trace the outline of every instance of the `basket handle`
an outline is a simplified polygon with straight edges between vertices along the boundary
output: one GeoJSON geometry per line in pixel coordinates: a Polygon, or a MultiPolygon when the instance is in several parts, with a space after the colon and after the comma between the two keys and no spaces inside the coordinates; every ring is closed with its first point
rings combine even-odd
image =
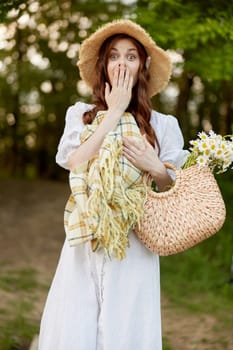
{"type": "Polygon", "coordinates": [[[162,164],[168,169],[170,169],[174,171],[175,173],[177,170],[177,169],[175,165],[171,163],[165,162],[162,164]]]}

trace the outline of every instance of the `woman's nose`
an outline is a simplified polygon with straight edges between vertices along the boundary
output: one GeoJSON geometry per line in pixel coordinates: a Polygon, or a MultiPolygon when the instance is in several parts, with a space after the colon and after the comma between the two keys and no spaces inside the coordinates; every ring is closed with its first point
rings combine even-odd
{"type": "Polygon", "coordinates": [[[121,66],[121,65],[125,67],[126,67],[126,60],[123,56],[119,58],[119,66],[121,66]]]}
{"type": "Polygon", "coordinates": [[[126,70],[127,66],[127,64],[125,63],[120,63],[119,66],[120,69],[126,70]]]}

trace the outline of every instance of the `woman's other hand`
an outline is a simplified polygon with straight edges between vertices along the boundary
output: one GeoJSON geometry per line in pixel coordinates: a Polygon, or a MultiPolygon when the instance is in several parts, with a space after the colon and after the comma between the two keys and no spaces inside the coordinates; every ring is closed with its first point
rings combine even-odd
{"type": "Polygon", "coordinates": [[[160,191],[162,191],[168,186],[172,184],[172,179],[168,174],[166,168],[159,158],[157,152],[147,140],[144,134],[142,140],[136,140],[131,137],[125,137],[123,140],[123,155],[136,167],[146,172],[150,173],[154,180],[160,191]]]}
{"type": "Polygon", "coordinates": [[[152,146],[147,140],[145,136],[143,136],[141,140],[136,140],[132,137],[124,137],[123,140],[123,155],[135,166],[143,171],[149,172],[150,173],[156,165],[158,163],[162,163],[159,159],[156,151],[152,146]]]}

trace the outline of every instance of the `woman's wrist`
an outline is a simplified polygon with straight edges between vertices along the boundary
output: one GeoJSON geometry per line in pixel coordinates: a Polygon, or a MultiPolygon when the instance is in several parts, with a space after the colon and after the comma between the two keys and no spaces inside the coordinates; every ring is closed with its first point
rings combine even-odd
{"type": "Polygon", "coordinates": [[[167,175],[167,171],[165,166],[164,166],[162,162],[158,162],[160,163],[156,163],[156,165],[152,165],[154,166],[149,170],[150,175],[155,179],[159,179],[167,175]]]}
{"type": "Polygon", "coordinates": [[[165,191],[172,185],[173,181],[169,174],[168,173],[166,168],[163,164],[162,161],[161,163],[157,163],[155,167],[154,165],[153,167],[149,172],[153,179],[154,179],[155,183],[157,186],[159,191],[161,192],[165,191]]]}
{"type": "Polygon", "coordinates": [[[114,130],[117,125],[121,115],[119,111],[112,112],[109,110],[105,111],[105,116],[102,121],[96,129],[94,133],[90,137],[90,138],[80,145],[70,156],[67,164],[71,171],[78,165],[84,162],[89,160],[98,153],[100,147],[105,137],[110,131],[114,130]]]}
{"type": "Polygon", "coordinates": [[[107,115],[112,119],[114,119],[119,120],[122,115],[124,114],[124,110],[117,108],[108,108],[106,111],[106,115],[107,115]]]}

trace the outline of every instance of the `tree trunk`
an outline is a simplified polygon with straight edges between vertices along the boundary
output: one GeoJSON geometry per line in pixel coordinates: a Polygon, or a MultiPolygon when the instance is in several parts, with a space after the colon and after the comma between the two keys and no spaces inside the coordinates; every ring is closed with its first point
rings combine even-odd
{"type": "Polygon", "coordinates": [[[184,138],[186,142],[191,139],[191,133],[190,118],[188,112],[188,107],[187,109],[189,99],[190,99],[191,88],[193,83],[193,76],[189,75],[184,72],[182,76],[178,82],[179,92],[178,100],[177,102],[175,114],[177,117],[180,123],[181,128],[184,135],[184,138]]]}

